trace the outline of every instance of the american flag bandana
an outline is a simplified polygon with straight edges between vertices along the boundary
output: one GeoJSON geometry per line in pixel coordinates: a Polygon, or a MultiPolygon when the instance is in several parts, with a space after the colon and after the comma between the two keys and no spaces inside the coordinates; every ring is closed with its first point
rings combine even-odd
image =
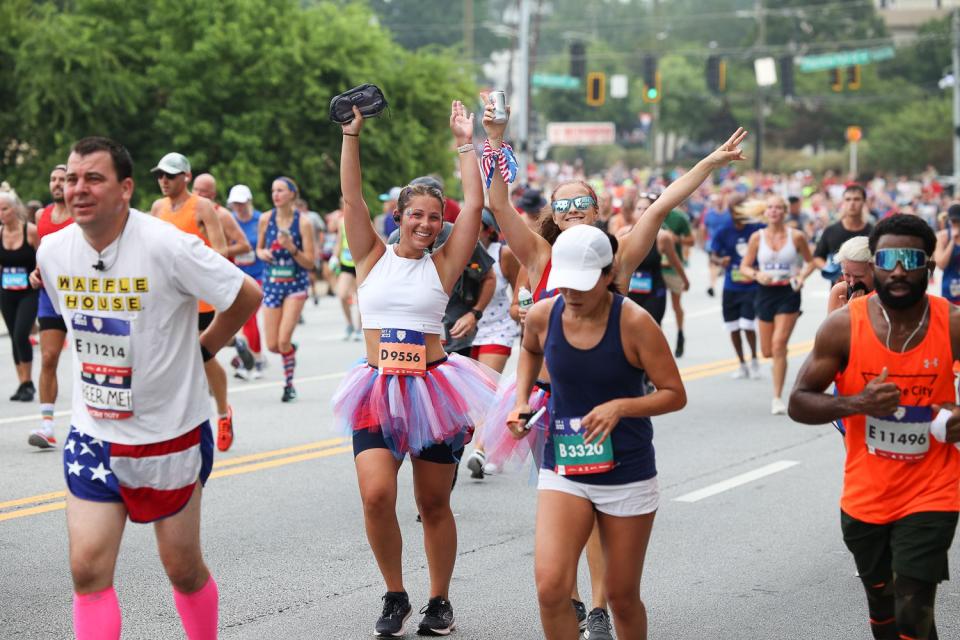
{"type": "Polygon", "coordinates": [[[494,149],[490,144],[489,140],[485,140],[481,160],[481,164],[486,182],[486,187],[490,189],[494,173],[495,168],[499,169],[500,174],[503,178],[506,184],[510,184],[515,180],[518,169],[518,164],[516,158],[510,145],[506,143],[502,143],[500,149],[494,149]]]}

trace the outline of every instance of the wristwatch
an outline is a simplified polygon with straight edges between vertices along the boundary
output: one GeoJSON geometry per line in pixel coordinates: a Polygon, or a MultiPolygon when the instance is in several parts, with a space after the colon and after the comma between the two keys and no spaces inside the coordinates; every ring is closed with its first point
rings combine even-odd
{"type": "Polygon", "coordinates": [[[472,313],[475,317],[478,322],[483,316],[483,311],[478,309],[473,308],[475,309],[470,309],[470,313],[472,313]]]}

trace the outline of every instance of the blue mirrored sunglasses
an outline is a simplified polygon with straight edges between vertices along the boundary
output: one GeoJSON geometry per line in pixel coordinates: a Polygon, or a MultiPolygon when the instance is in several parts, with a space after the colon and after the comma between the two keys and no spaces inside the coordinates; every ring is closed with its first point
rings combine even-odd
{"type": "Polygon", "coordinates": [[[570,210],[571,206],[575,209],[581,211],[585,211],[592,207],[596,206],[596,202],[592,196],[580,196],[573,198],[561,199],[555,200],[551,203],[552,209],[555,213],[564,213],[570,210]]]}
{"type": "Polygon", "coordinates": [[[877,268],[887,271],[891,271],[895,269],[898,261],[906,271],[922,269],[926,267],[929,258],[923,250],[911,248],[878,249],[874,254],[873,261],[877,268]]]}

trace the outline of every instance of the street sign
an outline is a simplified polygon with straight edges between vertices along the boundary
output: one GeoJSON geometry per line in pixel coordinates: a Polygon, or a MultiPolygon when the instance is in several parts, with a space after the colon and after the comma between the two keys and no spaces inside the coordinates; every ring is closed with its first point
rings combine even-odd
{"type": "Polygon", "coordinates": [[[626,75],[620,74],[610,76],[610,98],[625,98],[628,94],[628,79],[626,75]]]}
{"type": "Polygon", "coordinates": [[[776,61],[772,57],[758,58],[754,62],[757,85],[762,87],[771,86],[777,83],[776,61]]]}
{"type": "Polygon", "coordinates": [[[555,74],[533,74],[532,83],[532,87],[572,90],[578,90],[581,86],[581,80],[574,76],[555,74]]]}
{"type": "Polygon", "coordinates": [[[547,139],[550,144],[556,146],[585,146],[607,144],[615,144],[616,130],[614,122],[552,122],[547,125],[547,139]]]}
{"type": "Polygon", "coordinates": [[[863,49],[809,56],[804,56],[797,59],[801,72],[813,72],[842,67],[867,64],[895,58],[895,50],[893,46],[887,46],[871,49],[863,49]]]}

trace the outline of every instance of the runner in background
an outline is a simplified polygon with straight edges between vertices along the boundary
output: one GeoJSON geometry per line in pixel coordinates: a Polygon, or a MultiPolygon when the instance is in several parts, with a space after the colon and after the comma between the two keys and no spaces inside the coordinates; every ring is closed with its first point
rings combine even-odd
{"type": "MultiPolygon", "coordinates": [[[[61,316],[55,312],[49,298],[38,277],[31,276],[31,285],[39,290],[38,312],[39,340],[41,355],[41,369],[39,379],[39,397],[41,413],[41,425],[39,429],[32,430],[28,437],[28,443],[39,448],[48,448],[56,445],[54,429],[54,418],[55,404],[58,394],[57,370],[66,335],[66,327],[61,316]]],[[[44,237],[72,224],[73,219],[66,207],[64,199],[64,188],[66,173],[66,165],[56,165],[50,176],[49,188],[53,202],[39,212],[37,219],[37,231],[41,244],[44,237]]]]}
{"type": "MultiPolygon", "coordinates": [[[[689,283],[669,264],[667,256],[663,254],[662,274],[667,287],[670,292],[670,299],[678,330],[675,346],[674,354],[677,358],[682,357],[685,349],[684,322],[684,312],[681,302],[681,296],[689,287],[689,283]]],[[[690,221],[687,215],[678,209],[671,209],[667,214],[663,222],[663,227],[671,232],[675,239],[675,248],[683,263],[686,264],[686,252],[693,246],[694,242],[690,221]]],[[[650,193],[640,193],[639,197],[649,200],[657,198],[658,194],[650,193]]]]}
{"type": "Polygon", "coordinates": [[[359,327],[360,323],[359,313],[354,314],[354,306],[356,301],[357,285],[355,261],[349,246],[344,228],[344,222],[341,216],[337,224],[336,239],[334,246],[334,257],[331,263],[336,274],[336,294],[341,306],[347,324],[344,339],[358,341],[362,340],[362,332],[359,327]]]}
{"type": "Polygon", "coordinates": [[[869,239],[864,236],[857,236],[846,241],[837,252],[836,258],[841,267],[841,280],[832,287],[828,300],[828,314],[844,306],[854,299],[869,294],[874,291],[875,285],[872,264],[872,255],[869,248],[869,239]]]}
{"type": "Polygon", "coordinates": [[[36,320],[39,296],[37,291],[30,286],[29,277],[36,267],[36,253],[39,242],[36,226],[26,221],[24,207],[14,191],[0,191],[0,312],[6,325],[12,348],[12,355],[19,383],[16,392],[10,397],[10,401],[32,402],[36,389],[32,381],[33,348],[30,342],[30,332],[36,320]]]}
{"type": "Polygon", "coordinates": [[[308,271],[313,267],[315,251],[312,224],[306,214],[295,208],[295,202],[300,190],[292,179],[279,176],[272,184],[273,210],[261,214],[258,226],[257,255],[265,263],[263,287],[264,297],[264,337],[268,351],[280,354],[283,360],[285,383],[281,401],[290,402],[298,397],[293,383],[296,363],[296,347],[291,340],[309,291],[308,271]]]}
{"type": "Polygon", "coordinates": [[[741,271],[741,261],[746,254],[750,238],[765,225],[759,221],[766,207],[762,201],[745,202],[744,196],[736,196],[729,201],[733,221],[715,232],[711,244],[713,251],[711,258],[712,263],[724,269],[724,282],[722,296],[722,307],[723,319],[741,366],[732,376],[736,379],[757,379],[761,376],[757,354],[756,321],[756,297],[758,289],[757,283],[741,271]],[[748,368],[743,349],[742,337],[746,338],[752,357],[748,368]]]}
{"type": "MultiPolygon", "coordinates": [[[[250,251],[234,256],[234,262],[242,271],[262,286],[264,270],[264,263],[257,255],[255,249],[257,241],[259,223],[261,212],[254,207],[252,200],[252,193],[248,186],[238,183],[232,187],[229,193],[227,202],[237,223],[252,247],[250,251]]],[[[260,379],[267,362],[262,350],[260,330],[258,324],[258,313],[253,313],[243,326],[243,333],[255,362],[252,370],[239,366],[235,366],[235,377],[246,380],[253,379],[260,379]]]]}
{"type": "Polygon", "coordinates": [[[960,204],[952,204],[947,211],[947,220],[944,228],[936,233],[937,241],[933,255],[933,259],[936,265],[942,272],[941,295],[954,304],[960,304],[960,204]]]}

